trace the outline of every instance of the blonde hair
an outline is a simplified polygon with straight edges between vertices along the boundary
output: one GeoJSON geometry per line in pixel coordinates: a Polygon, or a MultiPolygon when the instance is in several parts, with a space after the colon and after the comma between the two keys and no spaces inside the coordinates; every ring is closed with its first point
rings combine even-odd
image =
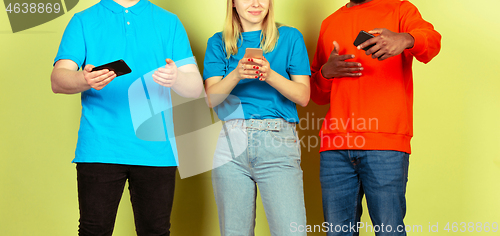
{"type": "MultiPolygon", "coordinates": [[[[223,30],[222,32],[222,36],[228,59],[232,55],[236,55],[238,52],[238,40],[242,38],[242,33],[243,29],[241,23],[239,15],[236,10],[233,4],[233,0],[227,0],[227,8],[226,17],[223,30]]],[[[279,37],[278,28],[282,25],[275,23],[274,12],[274,0],[270,0],[268,12],[262,23],[261,40],[260,46],[263,50],[264,53],[268,53],[274,50],[279,37]]]]}

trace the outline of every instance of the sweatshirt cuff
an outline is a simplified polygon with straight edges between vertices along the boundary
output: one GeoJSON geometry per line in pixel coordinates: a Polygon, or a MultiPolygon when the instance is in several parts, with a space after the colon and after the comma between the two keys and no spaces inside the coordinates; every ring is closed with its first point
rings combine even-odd
{"type": "Polygon", "coordinates": [[[316,74],[316,76],[315,76],[318,87],[319,88],[324,91],[331,91],[332,84],[332,80],[330,79],[328,79],[323,76],[321,70],[322,72],[323,65],[318,72],[316,74]]]}
{"type": "Polygon", "coordinates": [[[427,48],[427,43],[426,36],[424,32],[420,32],[416,30],[408,33],[414,38],[414,45],[412,48],[408,49],[414,56],[416,56],[424,53],[426,48],[427,48]]]}

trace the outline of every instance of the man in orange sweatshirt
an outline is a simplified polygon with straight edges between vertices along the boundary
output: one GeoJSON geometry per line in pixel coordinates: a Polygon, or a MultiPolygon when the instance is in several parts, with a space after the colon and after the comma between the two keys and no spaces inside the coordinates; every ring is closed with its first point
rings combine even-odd
{"type": "Polygon", "coordinates": [[[441,36],[430,23],[423,20],[417,8],[406,0],[352,0],[322,22],[316,53],[312,64],[311,99],[318,104],[331,104],[320,132],[321,142],[320,154],[321,158],[320,177],[322,189],[324,214],[328,227],[324,227],[328,235],[359,235],[360,231],[375,232],[376,236],[385,235],[406,235],[403,221],[406,211],[406,202],[405,195],[408,171],[410,148],[410,140],[413,134],[413,91],[412,62],[414,57],[425,64],[439,53],[441,36]],[[372,222],[370,226],[359,221],[362,212],[361,205],[363,195],[365,195],[372,222]],[[375,36],[357,47],[352,44],[361,30],[367,31],[375,36]]]}

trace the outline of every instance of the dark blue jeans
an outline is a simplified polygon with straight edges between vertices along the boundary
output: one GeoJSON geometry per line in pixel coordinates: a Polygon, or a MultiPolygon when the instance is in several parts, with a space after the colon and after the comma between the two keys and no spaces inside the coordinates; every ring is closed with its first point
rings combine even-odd
{"type": "Polygon", "coordinates": [[[80,215],[79,235],[84,236],[111,236],[113,231],[116,215],[126,180],[128,179],[130,195],[133,209],[136,229],[138,236],[166,236],[170,235],[170,217],[173,201],[176,172],[176,167],[156,167],[121,165],[113,164],[84,163],[77,163],[78,192],[80,215]]]}
{"type": "Polygon", "coordinates": [[[329,224],[328,236],[351,235],[357,236],[361,232],[375,232],[376,236],[399,235],[406,235],[403,220],[406,213],[406,201],[405,196],[408,173],[409,159],[409,154],[396,151],[372,151],[342,150],[340,151],[327,151],[321,152],[320,169],[320,178],[322,189],[324,217],[329,224]],[[359,222],[362,212],[362,195],[366,195],[367,205],[372,222],[370,226],[365,222],[359,222]]]}

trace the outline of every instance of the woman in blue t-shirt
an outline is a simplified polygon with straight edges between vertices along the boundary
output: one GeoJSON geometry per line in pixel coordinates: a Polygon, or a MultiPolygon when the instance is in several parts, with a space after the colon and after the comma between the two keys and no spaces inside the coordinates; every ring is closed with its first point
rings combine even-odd
{"type": "Polygon", "coordinates": [[[204,76],[209,106],[213,107],[220,119],[226,121],[220,134],[214,157],[214,169],[212,173],[212,180],[219,216],[221,235],[254,235],[257,184],[259,189],[272,235],[306,235],[306,232],[299,232],[298,228],[306,225],[302,172],[300,165],[300,146],[296,131],[296,124],[299,120],[297,115],[296,104],[306,107],[310,96],[309,80],[310,72],[308,56],[301,33],[294,28],[277,25],[274,19],[273,0],[228,0],[226,19],[223,31],[216,34],[209,39],[204,63],[204,76]],[[247,48],[262,48],[263,57],[250,58],[244,55],[247,48]]]}

